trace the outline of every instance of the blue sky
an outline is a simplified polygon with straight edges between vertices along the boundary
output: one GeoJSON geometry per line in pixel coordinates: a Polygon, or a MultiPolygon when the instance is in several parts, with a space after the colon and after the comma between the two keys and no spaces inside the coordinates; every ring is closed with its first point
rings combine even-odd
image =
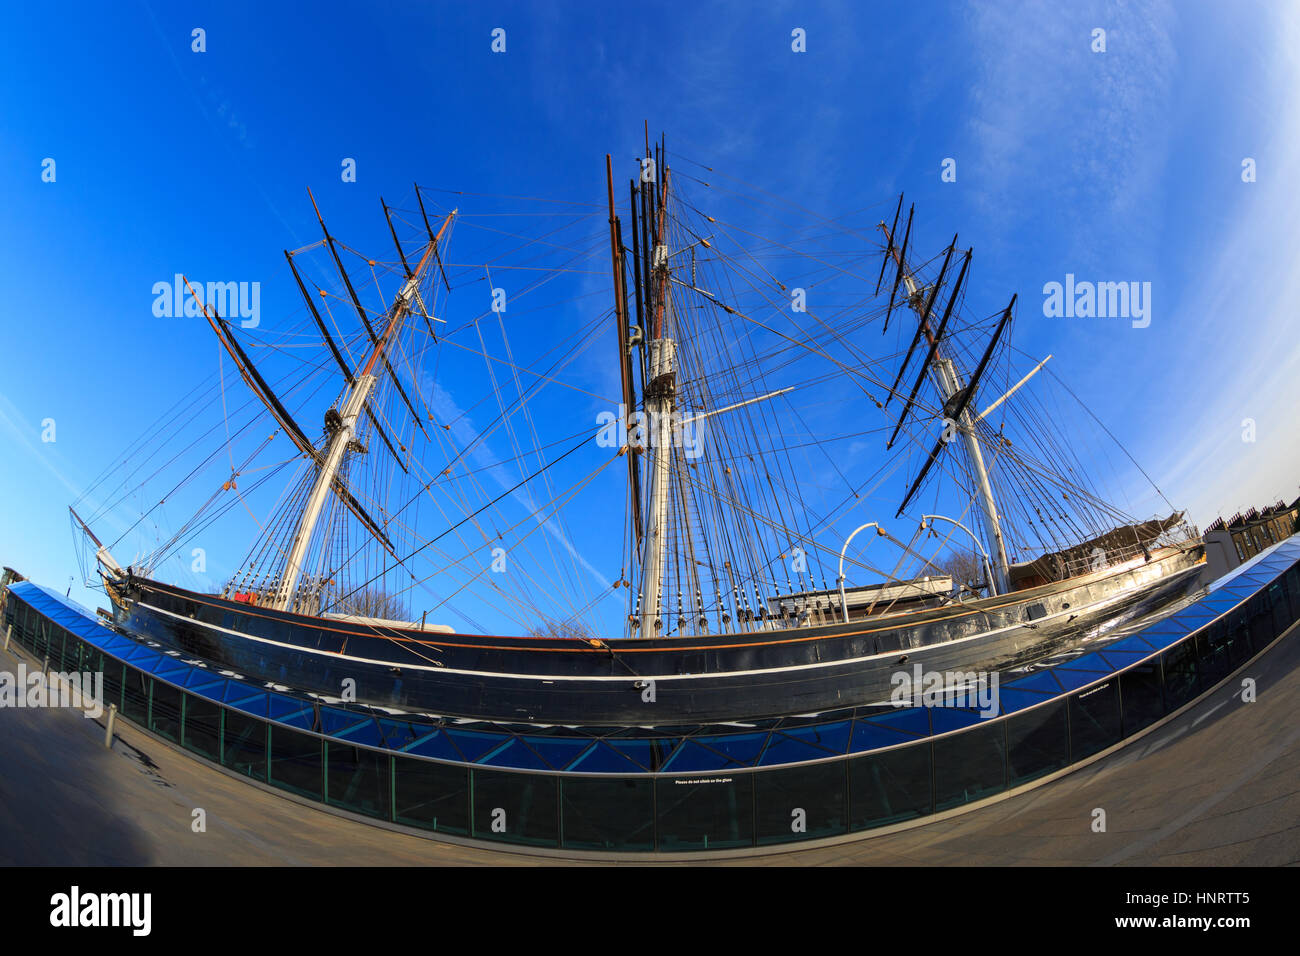
{"type": "MultiPolygon", "coordinates": [[[[667,134],[671,149],[828,215],[888,200],[902,188],[917,205],[919,238],[936,250],[956,231],[977,251],[971,296],[989,313],[1020,293],[1015,344],[1070,384],[1174,502],[1203,526],[1219,513],[1298,494],[1300,451],[1293,424],[1300,371],[1293,317],[1300,279],[1295,183],[1300,179],[1300,12],[1290,4],[1080,3],[752,4],[193,4],[130,3],[15,7],[0,43],[0,166],[7,186],[0,214],[0,312],[5,372],[1,379],[0,560],[59,588],[76,572],[66,506],[159,410],[214,370],[215,346],[206,327],[152,316],[150,287],[177,272],[261,281],[265,316],[299,308],[281,252],[318,238],[306,191],[311,186],[336,235],[388,246],[377,199],[409,200],[410,183],[601,201],[605,152],[628,161],[640,144],[643,118],[667,134]],[[1083,280],[1151,282],[1152,324],[1140,330],[1119,319],[1043,317],[1041,287],[1070,273],[1083,280]],[[357,159],[357,183],[340,182],[340,158],[357,159]],[[489,50],[494,27],[507,30],[506,54],[489,50]],[[957,182],[940,182],[941,161],[956,158],[957,182]],[[192,28],[206,29],[207,52],[191,52],[192,28]],[[793,28],[807,31],[807,53],[790,51],[793,28]],[[1104,54],[1089,49],[1096,27],[1108,31],[1104,54]],[[1241,162],[1255,159],[1258,181],[1242,183],[1241,162]],[[55,183],[40,179],[45,157],[57,161],[55,183]],[[57,441],[41,442],[44,419],[56,420],[57,441]],[[1255,421],[1255,442],[1242,441],[1244,419],[1255,421]]],[[[1138,490],[1120,504],[1141,517],[1159,510],[1159,500],[1138,490]]]]}

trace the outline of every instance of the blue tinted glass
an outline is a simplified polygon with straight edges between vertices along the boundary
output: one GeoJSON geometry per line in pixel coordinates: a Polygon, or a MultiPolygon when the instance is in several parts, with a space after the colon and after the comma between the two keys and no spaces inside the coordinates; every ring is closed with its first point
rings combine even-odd
{"type": "Polygon", "coordinates": [[[916,739],[911,735],[895,730],[868,721],[860,720],[855,722],[850,747],[851,752],[862,752],[894,745],[916,739]]]}
{"type": "Polygon", "coordinates": [[[530,736],[526,738],[528,744],[552,769],[561,770],[566,768],[593,743],[587,738],[553,737],[536,737],[530,736]]]}
{"type": "Polygon", "coordinates": [[[765,766],[803,762],[825,758],[831,755],[826,749],[774,732],[758,764],[765,766]]]}
{"type": "Polygon", "coordinates": [[[623,739],[608,740],[608,744],[618,752],[637,765],[637,769],[647,771],[655,768],[655,741],[646,739],[623,739]]]}
{"type": "Polygon", "coordinates": [[[1142,631],[1143,638],[1157,649],[1162,649],[1184,638],[1190,633],[1190,629],[1183,627],[1166,627],[1162,625],[1142,631]]]}
{"type": "MultiPolygon", "coordinates": [[[[625,773],[644,772],[641,767],[602,741],[572,763],[570,769],[574,771],[598,773],[625,773]]],[[[714,761],[722,761],[720,757],[713,755],[714,761]]]]}
{"type": "Polygon", "coordinates": [[[231,694],[231,688],[228,687],[227,703],[234,708],[261,717],[267,717],[267,697],[266,692],[255,692],[249,695],[245,688],[238,688],[241,693],[231,694]]]}
{"type": "Polygon", "coordinates": [[[1094,670],[1104,672],[1110,672],[1114,668],[1098,654],[1094,652],[1080,656],[1062,664],[1061,666],[1077,670],[1094,670]]]}
{"type": "Polygon", "coordinates": [[[1108,648],[1101,652],[1101,656],[1110,664],[1113,669],[1120,669],[1152,655],[1152,651],[1143,651],[1139,652],[1115,650],[1108,648]]]}
{"type": "Polygon", "coordinates": [[[324,705],[320,705],[321,732],[331,736],[364,720],[368,721],[373,720],[368,715],[356,713],[324,705]]]}
{"type": "Polygon", "coordinates": [[[440,730],[434,732],[405,748],[407,752],[421,756],[453,761],[462,761],[463,757],[447,738],[445,732],[440,730]]]}
{"type": "Polygon", "coordinates": [[[1157,649],[1140,636],[1135,635],[1115,642],[1103,648],[1105,652],[1115,651],[1138,652],[1148,654],[1157,649]]]}
{"type": "Polygon", "coordinates": [[[152,673],[173,683],[182,684],[193,668],[189,665],[172,657],[163,656],[151,669],[152,673]]]}
{"type": "Polygon", "coordinates": [[[1109,675],[1104,672],[1072,670],[1068,668],[1056,668],[1055,673],[1064,690],[1069,691],[1100,680],[1109,675]]]}
{"type": "Polygon", "coordinates": [[[697,738],[698,742],[714,750],[719,751],[744,766],[749,766],[754,764],[767,742],[768,732],[757,732],[757,733],[725,735],[697,738]]]}
{"type": "Polygon", "coordinates": [[[965,708],[937,707],[932,709],[931,716],[934,734],[938,734],[979,724],[983,722],[979,711],[965,708]]]}
{"type": "Polygon", "coordinates": [[[384,746],[384,739],[377,722],[374,718],[368,718],[363,721],[334,735],[341,739],[345,739],[351,742],[368,746],[379,747],[384,746]]]}
{"type": "Polygon", "coordinates": [[[879,707],[877,713],[863,714],[874,723],[924,737],[930,733],[930,716],[927,708],[921,707],[899,708],[879,707]]]}
{"type": "Polygon", "coordinates": [[[1052,694],[1060,692],[1061,688],[1052,670],[1043,670],[1003,682],[1001,686],[1004,690],[1013,687],[1018,690],[1032,690],[1052,694]]]}
{"type": "Polygon", "coordinates": [[[999,691],[999,703],[1003,714],[1011,713],[1051,699],[1053,695],[1030,691],[1022,690],[1017,687],[1002,687],[999,691]]]}
{"type": "Polygon", "coordinates": [[[475,762],[503,743],[503,737],[499,735],[472,731],[454,730],[446,730],[447,735],[463,755],[463,759],[468,762],[475,762]]]}
{"type": "Polygon", "coordinates": [[[511,738],[504,747],[499,748],[484,758],[480,762],[485,765],[527,769],[545,770],[550,769],[544,761],[518,738],[511,738]]]}
{"type": "Polygon", "coordinates": [[[787,736],[824,749],[829,754],[842,754],[846,752],[851,729],[851,721],[840,721],[832,723],[821,724],[797,728],[783,728],[779,732],[787,736]]]}

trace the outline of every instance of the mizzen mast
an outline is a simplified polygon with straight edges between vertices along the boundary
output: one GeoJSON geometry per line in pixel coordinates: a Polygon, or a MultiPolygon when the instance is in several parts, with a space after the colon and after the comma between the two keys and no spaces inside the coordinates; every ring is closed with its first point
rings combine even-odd
{"type": "MultiPolygon", "coordinates": [[[[975,496],[980,509],[992,561],[994,581],[988,583],[1001,595],[1010,590],[1010,569],[999,514],[976,431],[976,418],[969,407],[976,386],[1015,302],[1008,306],[975,375],[964,384],[953,360],[943,352],[943,330],[965,277],[970,255],[968,250],[937,335],[929,326],[931,311],[956,245],[956,236],[950,246],[938,279],[928,296],[906,263],[905,255],[911,229],[912,215],[910,210],[902,249],[894,244],[897,214],[892,228],[878,224],[887,239],[886,261],[893,260],[898,266],[893,288],[896,293],[900,283],[905,287],[907,305],[918,314],[919,327],[908,352],[908,360],[922,335],[930,346],[920,377],[929,371],[943,400],[945,417],[954,420],[971,465],[975,481],[975,496]]],[[[910,501],[942,447],[942,437],[898,509],[900,514],[910,501]]],[[[900,427],[916,394],[914,387],[899,422],[900,427]]],[[[890,308],[892,312],[894,295],[891,291],[890,308]]]]}

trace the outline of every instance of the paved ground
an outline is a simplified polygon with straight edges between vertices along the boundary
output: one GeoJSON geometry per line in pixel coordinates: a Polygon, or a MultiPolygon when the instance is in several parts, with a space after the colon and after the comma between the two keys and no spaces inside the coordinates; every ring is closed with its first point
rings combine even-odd
{"type": "MultiPolygon", "coordinates": [[[[910,830],[817,849],[792,850],[728,863],[978,865],[1050,864],[1283,865],[1300,863],[1300,723],[1294,713],[1300,698],[1300,633],[1295,633],[1244,673],[1257,681],[1258,701],[1242,703],[1239,679],[1165,727],[1101,761],[1038,789],[983,809],[910,830]],[[1090,827],[1095,807],[1107,810],[1108,832],[1095,834],[1090,827]]],[[[297,803],[231,778],[119,722],[120,737],[111,752],[103,747],[103,726],[67,710],[0,709],[0,864],[126,865],[536,864],[536,857],[445,844],[360,823],[297,803]],[[207,833],[190,831],[194,807],[206,809],[207,833]]],[[[0,652],[0,670],[14,671],[18,658],[0,652]]]]}

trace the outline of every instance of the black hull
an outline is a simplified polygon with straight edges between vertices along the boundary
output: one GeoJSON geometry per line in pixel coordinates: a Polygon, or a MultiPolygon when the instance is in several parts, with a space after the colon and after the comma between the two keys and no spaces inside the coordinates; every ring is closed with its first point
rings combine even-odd
{"type": "Polygon", "coordinates": [[[1144,562],[1026,591],[943,609],[893,615],[819,628],[797,628],[695,638],[594,642],[572,639],[506,638],[377,630],[244,605],[140,579],[129,581],[116,595],[118,623],[135,634],[255,678],[337,698],[351,678],[359,702],[443,715],[498,720],[594,725],[666,725],[816,712],[887,699],[902,658],[931,670],[995,670],[1035,649],[1045,652],[1098,623],[1146,615],[1198,587],[1200,547],[1163,549],[1144,562]]]}

